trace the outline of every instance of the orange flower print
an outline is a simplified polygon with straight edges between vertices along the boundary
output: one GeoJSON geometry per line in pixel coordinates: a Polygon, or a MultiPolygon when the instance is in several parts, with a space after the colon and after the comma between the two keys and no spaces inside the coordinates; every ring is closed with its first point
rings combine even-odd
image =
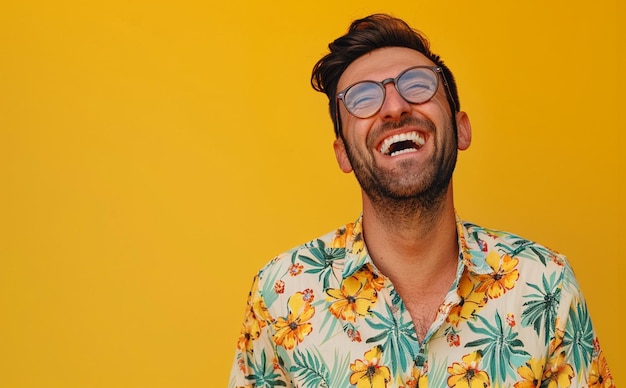
{"type": "Polygon", "coordinates": [[[447,370],[450,375],[447,380],[448,386],[452,388],[485,388],[490,387],[490,376],[483,370],[478,369],[478,366],[482,358],[482,354],[479,350],[466,355],[462,359],[462,363],[454,362],[447,370]]]}
{"type": "Polygon", "coordinates": [[[350,339],[354,342],[361,342],[362,340],[360,333],[358,330],[348,329],[346,332],[346,333],[350,339]]]}
{"type": "Polygon", "coordinates": [[[476,289],[467,271],[462,276],[458,284],[457,292],[461,300],[459,303],[451,308],[446,320],[454,326],[458,326],[458,323],[462,320],[466,320],[473,316],[476,312],[482,308],[486,302],[487,298],[484,291],[480,291],[476,289]]]}
{"type": "Polygon", "coordinates": [[[516,324],[515,315],[511,313],[507,313],[506,317],[506,321],[509,326],[514,327],[516,324]]]}
{"type": "Polygon", "coordinates": [[[526,364],[518,368],[518,374],[525,380],[515,383],[514,388],[538,388],[540,387],[545,363],[544,359],[536,360],[532,357],[526,364]]]}
{"type": "Polygon", "coordinates": [[[561,352],[549,360],[544,375],[544,380],[548,382],[547,387],[550,388],[570,387],[572,378],[574,377],[574,372],[572,367],[566,363],[565,352],[561,352]]]}
{"type": "Polygon", "coordinates": [[[460,337],[457,333],[451,332],[446,337],[448,345],[451,347],[456,347],[460,346],[460,337]]]}
{"type": "Polygon", "coordinates": [[[382,349],[378,346],[364,353],[365,360],[356,359],[354,363],[350,364],[350,369],[353,372],[350,377],[350,383],[358,388],[386,388],[390,380],[391,376],[389,368],[385,366],[379,365],[382,354],[382,349]]]}
{"type": "Polygon", "coordinates": [[[300,274],[304,268],[302,264],[298,263],[293,263],[293,264],[289,266],[288,271],[289,275],[292,276],[296,276],[300,274]]]}
{"type": "Polygon", "coordinates": [[[553,254],[552,256],[551,254],[551,260],[558,265],[562,267],[563,266],[565,265],[565,262],[562,256],[557,254],[553,254]]]}
{"type": "Polygon", "coordinates": [[[297,292],[288,299],[288,317],[278,317],[273,326],[275,333],[273,337],[274,341],[277,345],[282,345],[284,348],[289,350],[294,348],[296,344],[301,343],[304,339],[313,329],[311,323],[307,322],[315,315],[315,308],[305,301],[303,293],[297,292]]]}
{"type": "Polygon", "coordinates": [[[377,294],[375,290],[370,286],[370,282],[365,278],[354,275],[346,278],[342,281],[340,290],[331,288],[326,291],[328,301],[333,303],[329,307],[329,311],[336,317],[355,323],[357,316],[365,316],[376,302],[377,294]]]}
{"type": "Polygon", "coordinates": [[[414,365],[412,371],[412,375],[410,379],[406,383],[406,388],[428,388],[428,378],[426,374],[423,374],[422,370],[418,367],[414,365]]]}
{"type": "Polygon", "coordinates": [[[360,333],[356,327],[352,324],[351,323],[347,323],[343,328],[345,333],[352,342],[361,342],[362,340],[360,333]]]}
{"type": "Polygon", "coordinates": [[[313,290],[309,288],[308,288],[303,291],[303,298],[305,302],[311,303],[313,302],[315,298],[313,290]]]}
{"type": "Polygon", "coordinates": [[[596,360],[595,358],[592,362],[589,373],[588,384],[589,388],[614,388],[615,384],[607,363],[603,353],[601,351],[596,360]]]}
{"type": "Polygon", "coordinates": [[[247,370],[245,364],[245,360],[242,358],[238,357],[237,360],[237,365],[239,369],[240,370],[245,373],[246,373],[247,370]]]}
{"type": "Polygon", "coordinates": [[[279,280],[275,282],[274,286],[274,290],[276,294],[280,294],[284,293],[285,285],[285,284],[283,280],[279,280]]]}
{"type": "Polygon", "coordinates": [[[491,268],[493,272],[489,274],[476,275],[481,283],[478,290],[486,291],[488,297],[492,299],[500,297],[508,290],[512,289],[519,277],[519,273],[516,267],[519,261],[517,258],[512,258],[505,254],[501,259],[496,251],[492,251],[487,255],[486,262],[491,268]]]}
{"type": "Polygon", "coordinates": [[[273,369],[276,370],[281,370],[280,364],[277,357],[273,357],[272,361],[273,369]]]}

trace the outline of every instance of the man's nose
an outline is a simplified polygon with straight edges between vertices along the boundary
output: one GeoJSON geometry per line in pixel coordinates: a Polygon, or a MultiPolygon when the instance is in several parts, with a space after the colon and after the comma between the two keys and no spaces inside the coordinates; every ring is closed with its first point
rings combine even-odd
{"type": "Polygon", "coordinates": [[[385,120],[393,120],[401,118],[405,114],[411,113],[411,104],[404,99],[397,90],[393,82],[389,82],[385,84],[385,99],[378,114],[385,120]]]}

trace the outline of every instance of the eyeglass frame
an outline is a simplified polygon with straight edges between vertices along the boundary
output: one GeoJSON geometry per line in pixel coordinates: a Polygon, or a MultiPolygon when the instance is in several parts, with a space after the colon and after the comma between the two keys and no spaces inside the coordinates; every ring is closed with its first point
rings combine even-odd
{"type": "MultiPolygon", "coordinates": [[[[364,119],[372,117],[378,113],[384,104],[386,97],[386,85],[391,82],[393,82],[394,87],[400,96],[406,101],[411,104],[422,104],[428,102],[436,95],[439,88],[439,78],[437,78],[437,88],[430,98],[420,103],[414,103],[407,100],[397,88],[397,80],[408,71],[417,68],[427,68],[433,71],[436,75],[440,75],[445,89],[446,98],[453,114],[458,111],[457,105],[454,100],[448,83],[443,70],[442,66],[436,66],[416,65],[408,68],[399,73],[396,77],[391,78],[387,78],[381,81],[367,80],[362,80],[354,83],[345,88],[336,95],[336,101],[341,100],[347,112],[353,116],[360,119],[364,119]],[[377,84],[381,86],[383,90],[383,99],[380,106],[372,115],[362,118],[355,115],[348,109],[343,98],[346,92],[351,88],[362,82],[369,82],[377,84]]],[[[342,133],[341,129],[342,129],[340,118],[338,102],[335,108],[335,117],[337,124],[337,136],[342,133]]]]}

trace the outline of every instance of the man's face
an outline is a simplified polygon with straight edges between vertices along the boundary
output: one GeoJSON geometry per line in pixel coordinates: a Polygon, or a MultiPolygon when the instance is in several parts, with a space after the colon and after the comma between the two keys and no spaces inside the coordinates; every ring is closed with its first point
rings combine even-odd
{"type": "MultiPolygon", "coordinates": [[[[423,104],[410,104],[401,97],[392,82],[386,85],[386,97],[380,110],[372,117],[360,119],[347,112],[342,102],[338,102],[339,114],[342,121],[342,133],[334,145],[338,162],[344,172],[353,171],[365,193],[372,199],[391,199],[418,198],[431,203],[446,192],[455,166],[457,149],[465,149],[469,146],[471,134],[468,117],[462,112],[455,114],[458,130],[455,134],[453,115],[447,101],[444,85],[439,74],[439,87],[433,98],[423,104]]],[[[416,50],[400,47],[388,47],[373,51],[359,58],[349,65],[339,80],[337,90],[342,90],[358,81],[369,80],[379,81],[395,77],[407,68],[415,66],[436,66],[427,58],[416,50]]]]}

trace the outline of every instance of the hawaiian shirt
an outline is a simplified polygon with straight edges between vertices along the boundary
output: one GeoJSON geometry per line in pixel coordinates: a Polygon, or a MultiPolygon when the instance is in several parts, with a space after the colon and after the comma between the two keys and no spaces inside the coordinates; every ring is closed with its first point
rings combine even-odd
{"type": "Polygon", "coordinates": [[[614,383],[593,327],[585,301],[566,257],[545,247],[512,234],[488,229],[457,219],[459,258],[456,277],[424,339],[419,342],[409,313],[390,280],[377,270],[366,251],[360,216],[357,221],[278,256],[261,269],[253,281],[228,387],[353,387],[361,388],[412,387],[613,387],[614,383]]]}

